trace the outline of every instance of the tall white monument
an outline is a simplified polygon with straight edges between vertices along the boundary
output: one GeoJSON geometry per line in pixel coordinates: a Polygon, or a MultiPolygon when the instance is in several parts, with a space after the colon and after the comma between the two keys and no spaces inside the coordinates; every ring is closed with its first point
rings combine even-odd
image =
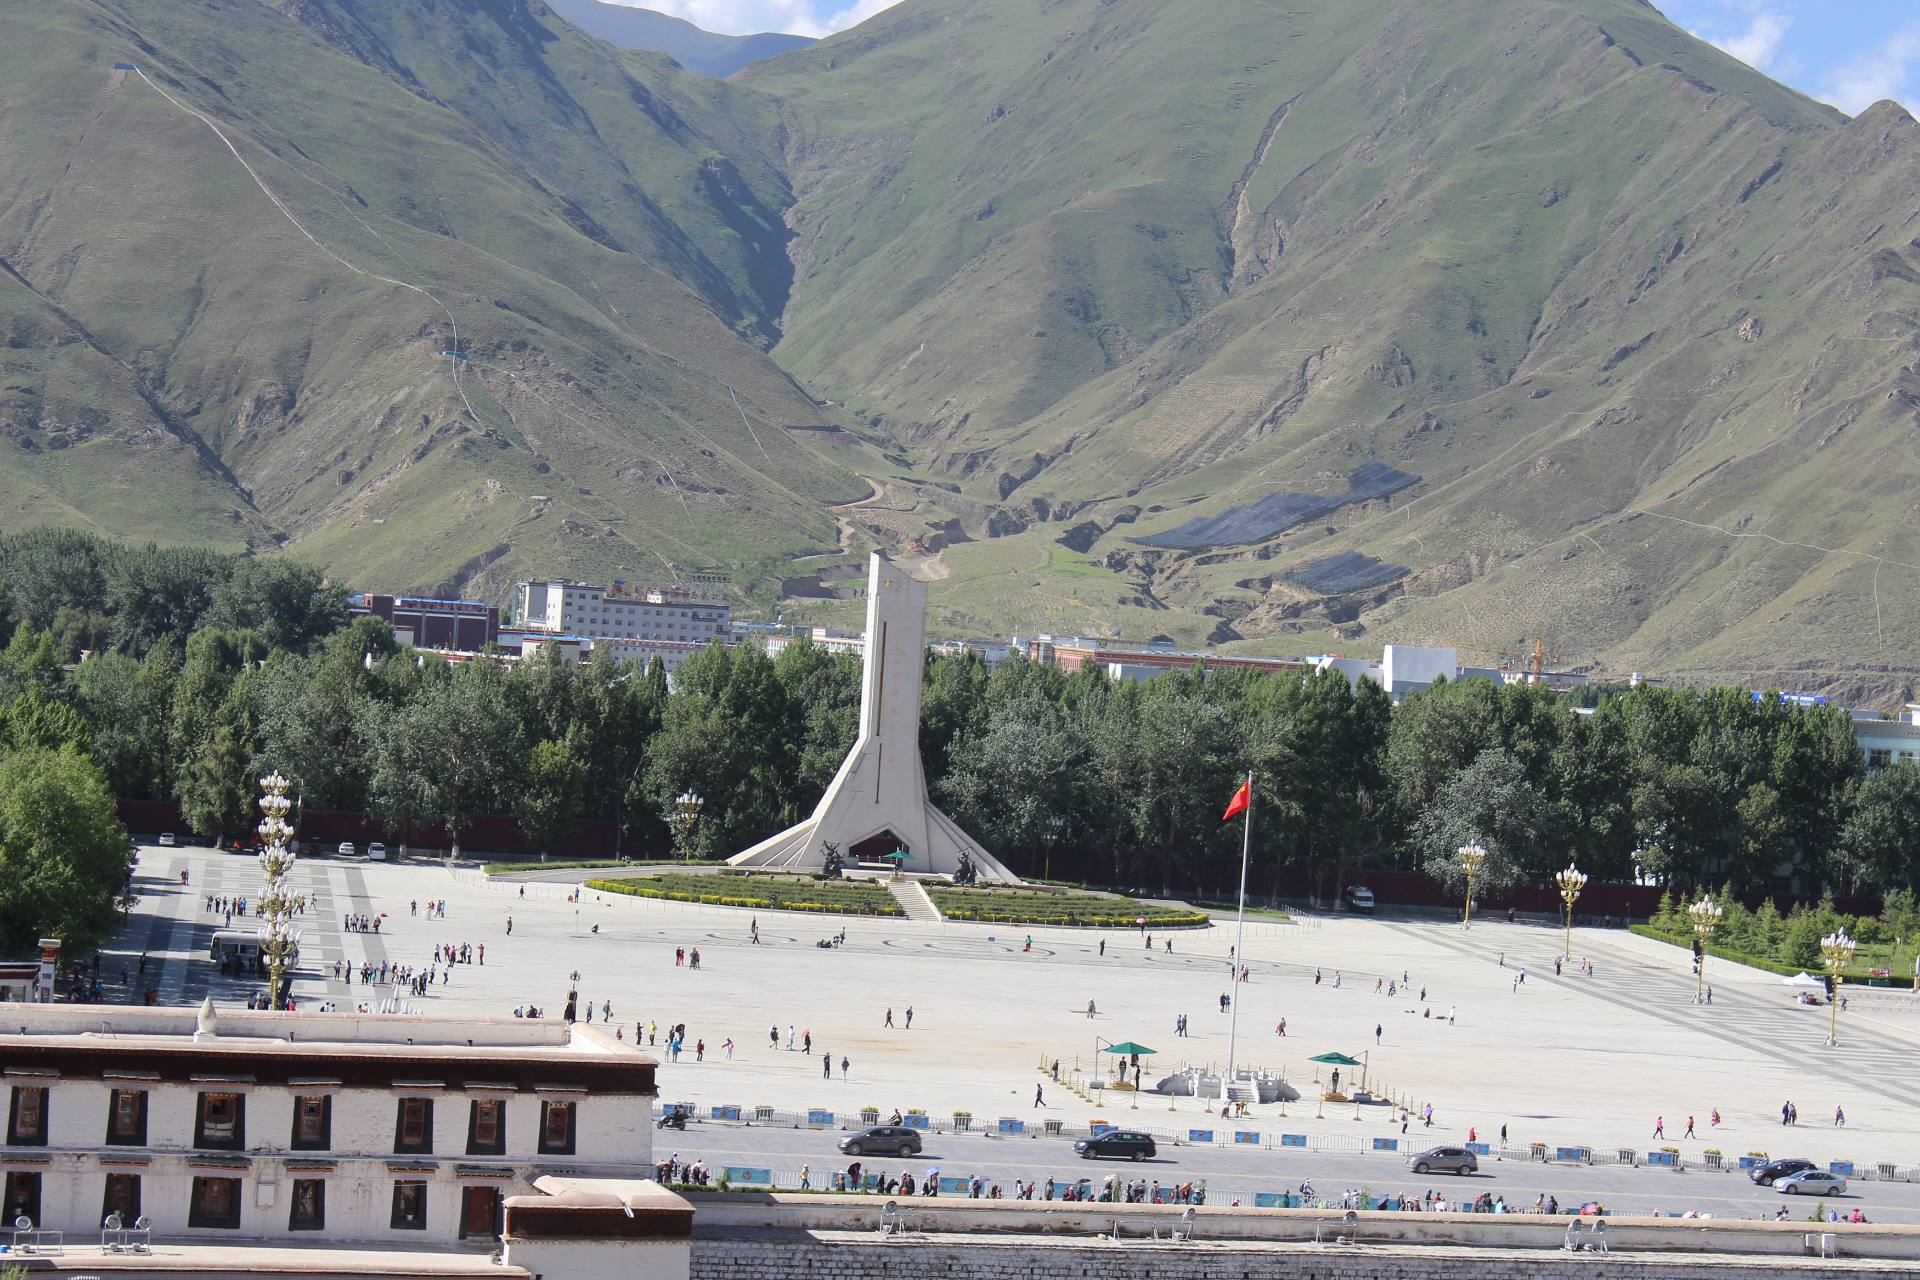
{"type": "Polygon", "coordinates": [[[1018,878],[932,803],[925,781],[919,745],[927,586],[875,553],[870,559],[865,647],[859,732],[855,743],[810,818],[729,859],[731,865],[786,869],[819,868],[831,843],[848,862],[901,850],[909,854],[904,869],[925,874],[952,874],[966,856],[982,882],[1018,882],[1018,878]]]}

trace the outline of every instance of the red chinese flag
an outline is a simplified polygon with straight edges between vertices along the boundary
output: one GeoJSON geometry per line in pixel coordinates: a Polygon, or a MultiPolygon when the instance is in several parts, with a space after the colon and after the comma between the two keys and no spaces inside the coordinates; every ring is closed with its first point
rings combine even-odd
{"type": "Polygon", "coordinates": [[[1220,821],[1227,822],[1248,809],[1250,802],[1250,779],[1242,781],[1234,793],[1220,821]]]}

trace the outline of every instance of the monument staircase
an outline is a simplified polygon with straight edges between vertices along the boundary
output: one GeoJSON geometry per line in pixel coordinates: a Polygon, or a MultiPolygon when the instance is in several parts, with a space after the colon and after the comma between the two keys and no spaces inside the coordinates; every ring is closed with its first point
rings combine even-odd
{"type": "Polygon", "coordinates": [[[888,880],[883,882],[890,893],[901,906],[908,919],[919,922],[938,923],[943,919],[929,896],[916,880],[888,880]]]}

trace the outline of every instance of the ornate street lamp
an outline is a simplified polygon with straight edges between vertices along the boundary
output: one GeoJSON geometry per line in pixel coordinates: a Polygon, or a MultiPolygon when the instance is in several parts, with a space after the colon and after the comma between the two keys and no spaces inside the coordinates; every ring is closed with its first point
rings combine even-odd
{"type": "Polygon", "coordinates": [[[1845,967],[1852,962],[1856,947],[1855,941],[1843,928],[1821,939],[1821,950],[1831,982],[1829,997],[1830,1017],[1830,1032],[1826,1042],[1828,1046],[1837,1046],[1837,1018],[1845,967]]]}
{"type": "Polygon", "coordinates": [[[1710,898],[1704,895],[1687,909],[1693,921],[1697,940],[1698,954],[1696,965],[1696,1005],[1704,1002],[1704,972],[1711,936],[1724,914],[1724,910],[1710,898]]]}
{"type": "Polygon", "coordinates": [[[1556,874],[1555,878],[1565,907],[1565,924],[1563,936],[1563,958],[1570,960],[1570,941],[1571,921],[1574,905],[1588,880],[1571,862],[1567,868],[1556,874]]]}
{"type": "Polygon", "coordinates": [[[669,818],[676,842],[680,846],[683,858],[691,857],[691,843],[705,803],[701,796],[690,789],[681,793],[673,803],[673,811],[669,818]]]}
{"type": "Polygon", "coordinates": [[[1051,880],[1051,853],[1065,825],[1066,820],[1063,816],[1055,814],[1047,816],[1045,835],[1046,860],[1044,878],[1051,880]]]}
{"type": "Polygon", "coordinates": [[[290,782],[276,771],[259,781],[263,792],[259,804],[264,816],[257,829],[266,846],[258,858],[265,876],[265,887],[257,910],[261,920],[256,932],[269,977],[269,1008],[281,1009],[286,997],[286,972],[297,958],[301,932],[293,923],[298,903],[287,881],[296,859],[293,843],[293,829],[286,819],[294,803],[285,796],[290,782]]]}
{"type": "Polygon", "coordinates": [[[1466,885],[1465,911],[1463,917],[1463,928],[1470,928],[1471,912],[1473,901],[1473,884],[1475,877],[1488,855],[1485,848],[1477,844],[1470,844],[1458,848],[1457,855],[1465,877],[1466,885]]]}

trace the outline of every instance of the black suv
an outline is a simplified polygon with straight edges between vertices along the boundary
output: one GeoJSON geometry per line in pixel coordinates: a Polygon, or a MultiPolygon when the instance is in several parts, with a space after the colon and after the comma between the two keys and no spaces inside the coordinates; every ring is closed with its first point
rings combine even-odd
{"type": "Polygon", "coordinates": [[[1158,1152],[1153,1137],[1145,1133],[1115,1130],[1095,1137],[1075,1141],[1074,1149],[1084,1160],[1097,1157],[1128,1158],[1136,1161],[1155,1157],[1158,1152]]]}
{"type": "Polygon", "coordinates": [[[869,1153],[878,1154],[892,1153],[904,1157],[922,1153],[922,1141],[918,1129],[902,1126],[885,1125],[872,1127],[849,1134],[838,1143],[839,1149],[844,1154],[856,1156],[869,1153]]]}
{"type": "Polygon", "coordinates": [[[1815,1163],[1805,1159],[1780,1159],[1755,1168],[1750,1173],[1750,1179],[1754,1184],[1762,1186],[1772,1186],[1779,1180],[1798,1173],[1816,1168],[1815,1163]]]}

